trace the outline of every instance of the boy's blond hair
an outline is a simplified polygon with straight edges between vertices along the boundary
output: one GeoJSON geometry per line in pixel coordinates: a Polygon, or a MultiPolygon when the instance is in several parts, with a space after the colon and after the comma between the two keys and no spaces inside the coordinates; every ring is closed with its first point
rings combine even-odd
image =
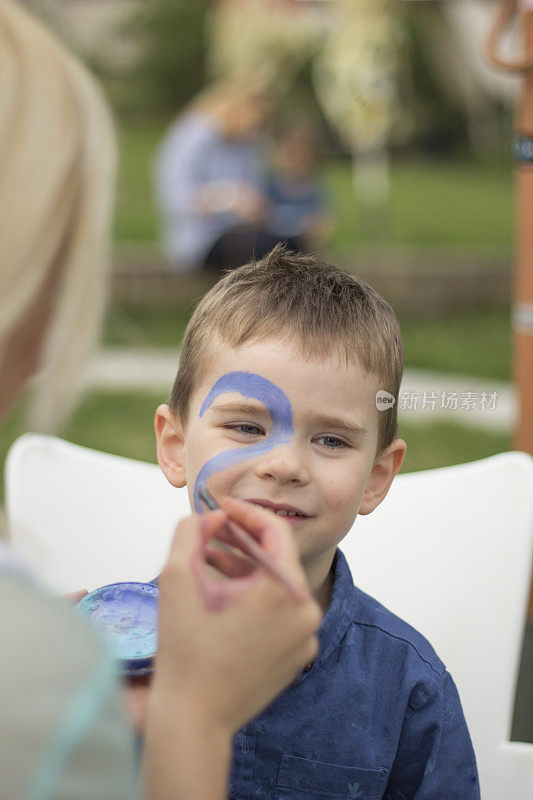
{"type": "Polygon", "coordinates": [[[198,305],[188,325],[183,341],[179,367],[169,403],[170,409],[186,424],[191,396],[209,368],[212,345],[215,337],[233,349],[249,341],[285,337],[297,346],[305,358],[335,356],[348,363],[359,363],[368,374],[379,376],[380,387],[396,397],[393,407],[379,413],[378,453],[382,452],[397,436],[397,402],[404,362],[404,350],[399,326],[391,307],[368,285],[342,270],[322,261],[315,255],[292,253],[279,244],[263,259],[249,263],[230,272],[209,291],[198,305]]]}

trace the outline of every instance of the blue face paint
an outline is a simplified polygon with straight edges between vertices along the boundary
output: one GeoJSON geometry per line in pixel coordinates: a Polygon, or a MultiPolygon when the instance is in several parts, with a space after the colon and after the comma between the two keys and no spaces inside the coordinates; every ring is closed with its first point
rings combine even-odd
{"type": "Polygon", "coordinates": [[[121,662],[123,675],[139,675],[152,672],[152,661],[157,649],[157,624],[159,589],[155,585],[131,582],[113,584],[98,588],[84,597],[77,605],[77,609],[93,623],[97,626],[116,658],[121,662]]]}
{"type": "Polygon", "coordinates": [[[257,374],[243,371],[234,371],[224,375],[216,381],[202,404],[199,415],[201,417],[219,395],[233,392],[237,392],[246,398],[258,399],[266,407],[272,422],[272,428],[268,436],[259,442],[250,445],[244,448],[240,447],[228,450],[218,454],[208,461],[199,472],[196,480],[193,498],[195,510],[201,512],[203,507],[197,491],[200,485],[205,484],[212,475],[242,461],[264,454],[273,448],[289,441],[293,436],[292,413],[291,405],[285,393],[271,382],[257,374]]]}

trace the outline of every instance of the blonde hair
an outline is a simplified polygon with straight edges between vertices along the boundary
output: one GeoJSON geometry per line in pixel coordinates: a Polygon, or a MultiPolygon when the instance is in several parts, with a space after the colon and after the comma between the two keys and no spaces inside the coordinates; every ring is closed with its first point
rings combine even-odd
{"type": "Polygon", "coordinates": [[[263,84],[252,79],[234,78],[235,79],[220,80],[208,86],[199,93],[186,108],[183,113],[190,111],[198,111],[206,113],[216,120],[222,133],[230,138],[233,136],[235,114],[243,104],[248,103],[268,106],[272,92],[263,84]]]}
{"type": "Polygon", "coordinates": [[[113,124],[105,100],[92,77],[41,24],[10,0],[0,0],[0,151],[3,155],[0,188],[0,365],[5,355],[7,342],[20,327],[46,287],[52,286],[54,307],[46,328],[39,364],[45,374],[36,391],[31,414],[32,426],[53,431],[71,410],[79,392],[79,376],[99,337],[106,293],[116,156],[113,124]]]}
{"type": "Polygon", "coordinates": [[[279,244],[262,260],[249,263],[230,272],[209,291],[197,306],[184,335],[178,371],[169,403],[170,408],[186,424],[191,396],[209,368],[213,338],[217,336],[231,348],[236,348],[248,341],[285,337],[296,343],[304,357],[339,357],[347,363],[359,363],[367,374],[378,375],[382,388],[397,398],[395,404],[379,414],[377,453],[381,452],[398,436],[397,415],[398,397],[404,364],[404,352],[400,329],[393,310],[371,287],[344,271],[322,261],[315,255],[292,253],[279,244]]]}

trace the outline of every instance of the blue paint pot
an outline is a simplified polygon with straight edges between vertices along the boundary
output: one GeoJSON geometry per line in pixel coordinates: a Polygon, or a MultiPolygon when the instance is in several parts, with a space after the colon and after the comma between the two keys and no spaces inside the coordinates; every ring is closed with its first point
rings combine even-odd
{"type": "Polygon", "coordinates": [[[103,586],[86,595],[77,605],[78,610],[98,628],[115,656],[121,663],[122,673],[127,676],[148,674],[152,671],[153,661],[157,648],[157,626],[159,589],[156,585],[134,582],[124,582],[103,586]]]}

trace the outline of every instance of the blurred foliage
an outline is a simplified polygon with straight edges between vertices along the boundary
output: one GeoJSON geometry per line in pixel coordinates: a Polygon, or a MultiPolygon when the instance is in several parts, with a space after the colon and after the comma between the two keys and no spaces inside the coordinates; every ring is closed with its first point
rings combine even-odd
{"type": "MultiPolygon", "coordinates": [[[[428,31],[425,26],[425,16],[418,13],[417,4],[405,4],[404,25],[406,41],[406,54],[405,74],[400,78],[410,86],[408,101],[415,121],[406,147],[411,150],[439,156],[450,153],[483,151],[500,153],[506,150],[512,134],[512,115],[500,101],[485,96],[487,103],[493,109],[495,129],[485,130],[483,136],[473,141],[466,112],[458,99],[451,98],[440,82],[432,65],[428,63],[427,44],[428,31]]],[[[479,85],[479,91],[482,95],[485,91],[479,85]]]]}
{"type": "MultiPolygon", "coordinates": [[[[148,122],[152,116],[169,118],[194,97],[207,81],[209,0],[147,0],[120,27],[118,33],[123,40],[127,40],[136,56],[121,66],[108,59],[91,59],[91,65],[105,84],[116,111],[123,117],[141,116],[148,122]]],[[[470,150],[468,123],[464,112],[460,105],[447,97],[427,60],[423,44],[425,33],[423,20],[408,3],[404,15],[404,56],[399,76],[400,90],[411,122],[405,130],[392,135],[393,147],[437,154],[470,150]]],[[[309,57],[295,75],[290,75],[288,91],[281,93],[281,114],[297,111],[305,113],[328,130],[330,150],[338,152],[343,150],[337,133],[326,123],[312,86],[312,63],[309,57]]],[[[502,136],[497,146],[500,151],[510,124],[501,108],[495,103],[495,113],[500,115],[502,136]]]]}
{"type": "Polygon", "coordinates": [[[121,34],[126,37],[138,48],[139,56],[128,68],[118,72],[109,71],[103,76],[108,86],[112,101],[119,114],[133,115],[168,115],[176,112],[203,87],[205,66],[205,20],[209,4],[207,0],[149,0],[121,25],[121,34]]]}
{"type": "Polygon", "coordinates": [[[312,59],[308,57],[292,77],[292,82],[289,91],[280,93],[280,98],[276,110],[276,117],[282,124],[293,119],[307,118],[320,135],[327,139],[328,149],[337,151],[341,148],[338,134],[332,128],[327,120],[314,92],[312,80],[312,59]]]}
{"type": "Polygon", "coordinates": [[[416,121],[413,131],[413,145],[425,151],[437,154],[449,152],[459,147],[464,148],[468,143],[467,121],[461,108],[446,97],[427,62],[422,43],[425,34],[421,18],[416,13],[408,12],[404,16],[407,46],[408,68],[412,85],[412,99],[416,121]]]}

